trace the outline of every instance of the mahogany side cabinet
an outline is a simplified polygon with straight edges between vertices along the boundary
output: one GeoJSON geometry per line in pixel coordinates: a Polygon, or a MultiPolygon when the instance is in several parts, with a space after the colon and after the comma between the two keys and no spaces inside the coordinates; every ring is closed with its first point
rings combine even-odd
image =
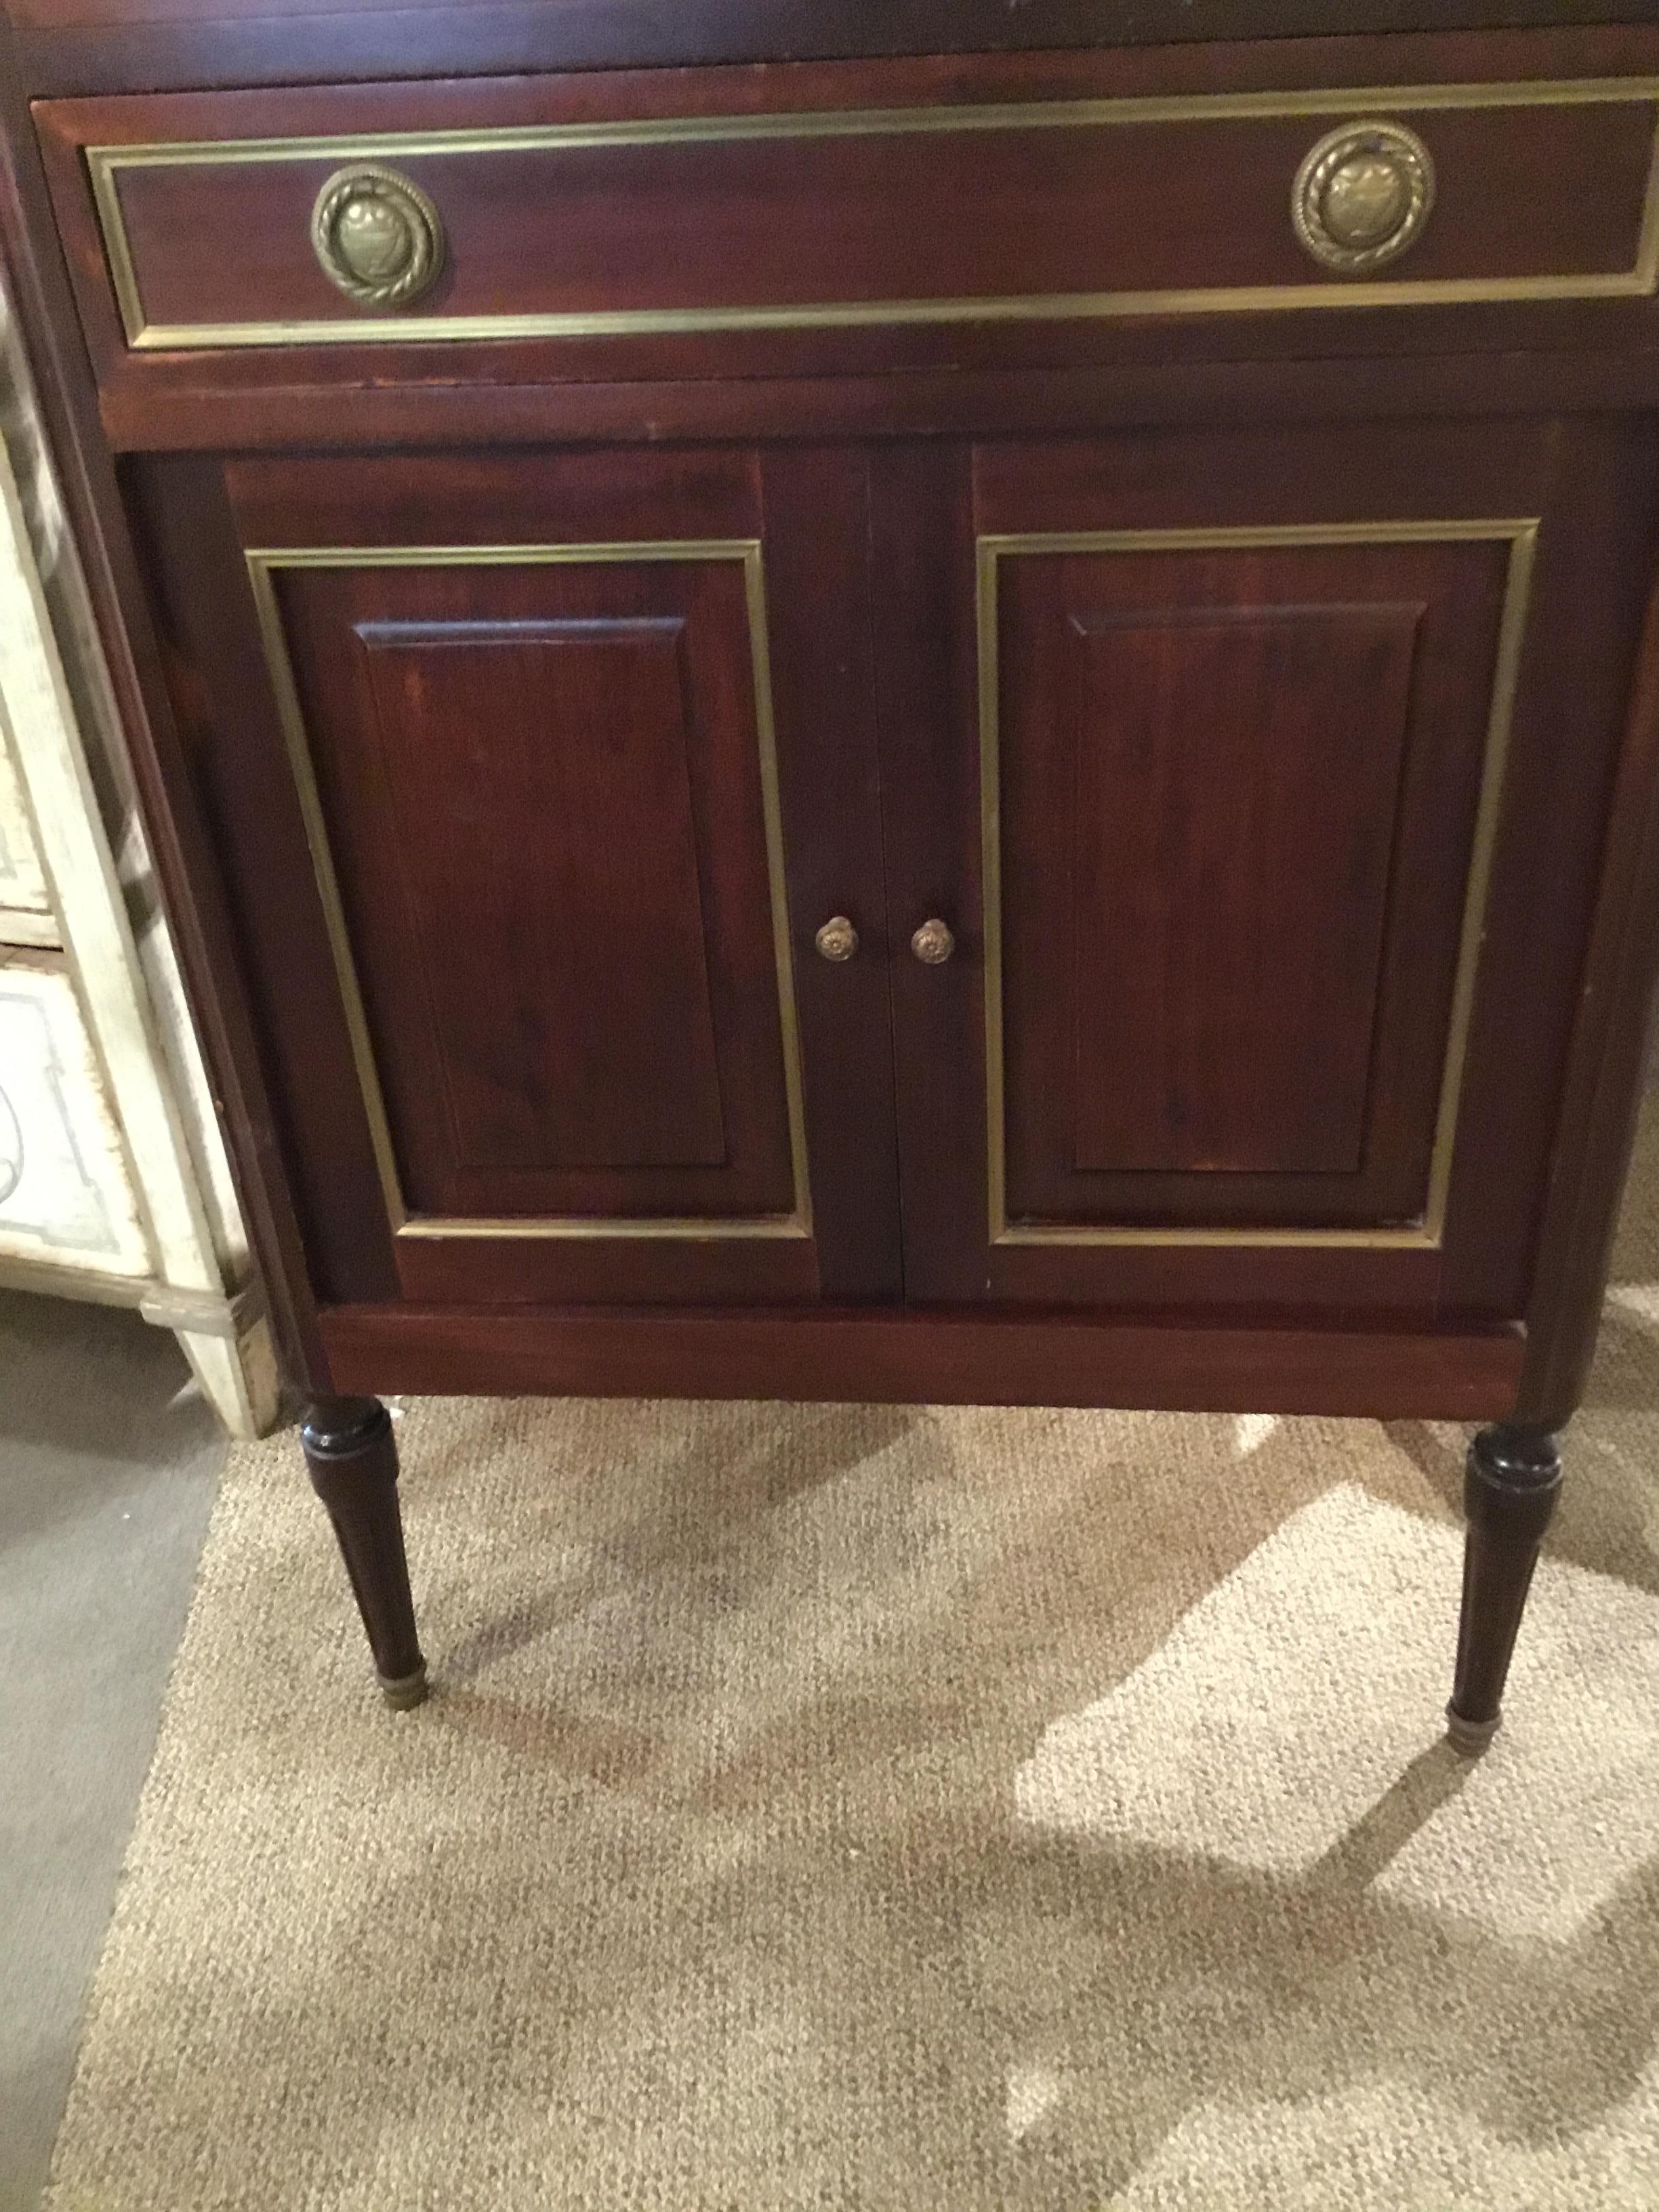
{"type": "Polygon", "coordinates": [[[1023,1403],[1438,1418],[1476,1423],[1451,1735],[1465,1752],[1487,1741],[1594,1341],[1659,948],[1659,31],[1653,8],[1508,0],[4,0],[5,238],[291,1378],[311,1407],[301,1435],[392,1705],[425,1694],[382,1392],[534,1392],[1023,1403]]]}

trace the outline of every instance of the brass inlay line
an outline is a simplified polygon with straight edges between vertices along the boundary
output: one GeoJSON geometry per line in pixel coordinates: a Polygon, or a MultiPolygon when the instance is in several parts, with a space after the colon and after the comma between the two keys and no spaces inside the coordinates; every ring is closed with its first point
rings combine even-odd
{"type": "Polygon", "coordinates": [[[1376,1249],[1437,1248],[1442,1243],[1477,977],[1540,519],[1425,520],[990,535],[977,541],[977,612],[981,793],[981,834],[989,1226],[993,1245],[1341,1247],[1376,1249]],[[1042,555],[1488,542],[1510,544],[1508,567],[1424,1212],[1419,1222],[1389,1227],[1164,1227],[1009,1221],[1006,1210],[1006,1085],[1001,923],[1000,734],[999,571],[1004,558],[1042,555]]]}
{"type": "Polygon", "coordinates": [[[416,1238],[669,1239],[710,1242],[731,1238],[808,1239],[812,1233],[799,1025],[786,891],[763,555],[760,540],[606,541],[592,544],[254,549],[246,554],[264,648],[301,810],[388,1217],[398,1237],[416,1238]],[[744,581],[794,1202],[789,1214],[753,1217],[436,1216],[411,1214],[406,1200],[298,689],[273,579],[283,569],[621,563],[653,561],[694,562],[740,561],[744,581]]]}
{"type": "Polygon", "coordinates": [[[119,173],[127,169],[428,156],[698,143],[1105,127],[1174,122],[1334,117],[1361,113],[1659,102],[1659,76],[1383,86],[1352,88],[669,118],[364,134],[88,146],[83,151],[127,343],[136,349],[613,336],[1244,312],[1285,308],[1521,301],[1648,295],[1659,285],[1659,112],[1647,198],[1633,267],[1613,273],[1334,283],[1313,277],[1300,284],[1099,291],[1073,294],[634,309],[150,325],[145,313],[118,191],[119,173]]]}

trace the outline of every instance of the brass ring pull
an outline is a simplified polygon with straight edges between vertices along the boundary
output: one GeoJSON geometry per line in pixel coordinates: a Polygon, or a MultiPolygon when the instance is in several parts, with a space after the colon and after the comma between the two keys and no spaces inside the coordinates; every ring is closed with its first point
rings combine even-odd
{"type": "Polygon", "coordinates": [[[956,941],[952,932],[943,920],[935,917],[928,920],[915,931],[911,939],[911,949],[915,957],[925,964],[933,965],[943,964],[951,959],[956,948],[956,941]]]}
{"type": "Polygon", "coordinates": [[[442,222],[431,199],[410,179],[377,163],[359,163],[337,172],[324,185],[312,210],[311,237],[318,261],[332,283],[361,307],[394,309],[410,305],[428,290],[441,271],[447,251],[442,222]]]}
{"type": "Polygon", "coordinates": [[[816,948],[823,959],[833,963],[842,963],[852,959],[857,951],[860,939],[856,929],[848,916],[837,915],[832,917],[818,928],[815,937],[816,948]]]}
{"type": "Polygon", "coordinates": [[[1429,150],[1413,132],[1393,122],[1370,121],[1340,127],[1318,141],[1297,172],[1291,210],[1297,237],[1307,252],[1325,268],[1358,276],[1393,261],[1406,252],[1421,234],[1435,201],[1435,173],[1429,150]]]}

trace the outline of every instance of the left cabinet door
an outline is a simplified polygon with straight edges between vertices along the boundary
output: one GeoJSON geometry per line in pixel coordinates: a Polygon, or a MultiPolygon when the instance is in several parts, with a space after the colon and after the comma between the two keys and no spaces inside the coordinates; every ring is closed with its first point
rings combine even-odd
{"type": "Polygon", "coordinates": [[[318,1294],[325,1302],[737,1302],[895,1297],[899,1278],[888,1013],[863,585],[864,465],[855,458],[799,454],[775,465],[725,452],[152,463],[133,483],[202,783],[235,902],[318,1294]],[[819,960],[814,932],[834,912],[854,919],[864,957],[819,960]]]}

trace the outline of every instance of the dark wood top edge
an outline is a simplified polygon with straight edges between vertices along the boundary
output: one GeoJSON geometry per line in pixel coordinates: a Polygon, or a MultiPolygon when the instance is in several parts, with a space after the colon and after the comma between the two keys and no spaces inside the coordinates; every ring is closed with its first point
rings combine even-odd
{"type": "Polygon", "coordinates": [[[1410,33],[1613,27],[1659,23],[1659,0],[1261,0],[1248,10],[1236,0],[720,0],[715,5],[647,5],[644,0],[540,0],[540,4],[419,8],[285,15],[254,0],[245,9],[192,21],[40,24],[12,17],[25,89],[34,97],[156,89],[272,86],[526,72],[1121,46],[1410,33]]]}
{"type": "Polygon", "coordinates": [[[1103,418],[1141,426],[1443,416],[1489,419],[1552,410],[1584,414],[1659,407],[1659,351],[1615,356],[1545,351],[1460,355],[1407,363],[1352,357],[1260,364],[1224,360],[1192,364],[1176,373],[1147,368],[940,373],[907,378],[890,421],[879,420],[870,377],[468,381],[459,378],[412,386],[294,380],[245,384],[216,380],[211,372],[176,389],[125,369],[107,383],[101,398],[105,434],[115,452],[266,449],[324,453],[344,446],[447,451],[484,437],[501,447],[650,439],[658,444],[738,438],[781,442],[852,436],[871,440],[1091,434],[1103,418]]]}

